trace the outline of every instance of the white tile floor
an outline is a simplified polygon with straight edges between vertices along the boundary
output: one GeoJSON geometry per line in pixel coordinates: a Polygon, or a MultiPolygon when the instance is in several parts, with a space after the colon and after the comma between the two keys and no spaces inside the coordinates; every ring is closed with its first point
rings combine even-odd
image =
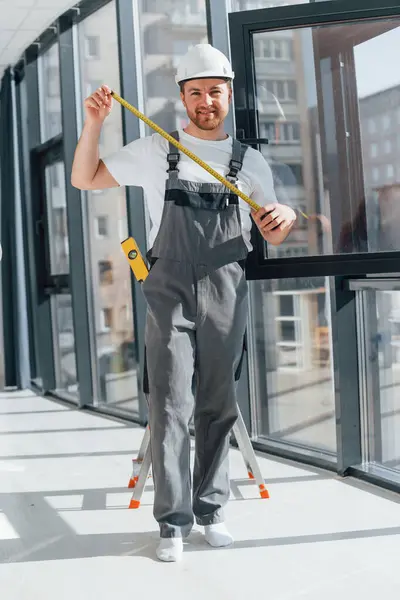
{"type": "Polygon", "coordinates": [[[130,474],[130,461],[140,444],[142,430],[92,414],[69,409],[26,391],[0,395],[0,596],[2,600],[101,600],[137,598],[172,600],[237,600],[249,597],[267,597],[272,600],[338,600],[396,598],[400,589],[400,510],[399,497],[351,480],[340,480],[331,474],[260,456],[259,460],[271,495],[270,500],[260,500],[253,482],[248,481],[240,454],[236,450],[231,453],[232,497],[227,509],[227,521],[236,541],[231,549],[214,550],[205,545],[200,531],[194,531],[186,544],[183,563],[162,565],[153,558],[158,532],[152,516],[152,488],[151,479],[139,510],[127,510],[130,494],[126,487],[130,474]]]}

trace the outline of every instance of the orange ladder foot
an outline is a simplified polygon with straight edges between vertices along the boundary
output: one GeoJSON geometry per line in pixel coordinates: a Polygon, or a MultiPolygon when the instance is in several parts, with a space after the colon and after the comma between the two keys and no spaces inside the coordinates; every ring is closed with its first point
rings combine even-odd
{"type": "Polygon", "coordinates": [[[267,489],[264,484],[260,484],[262,485],[259,485],[260,493],[261,498],[266,499],[270,498],[269,493],[267,489]]]}
{"type": "Polygon", "coordinates": [[[129,509],[136,509],[140,507],[140,501],[132,499],[130,502],[129,509]]]}

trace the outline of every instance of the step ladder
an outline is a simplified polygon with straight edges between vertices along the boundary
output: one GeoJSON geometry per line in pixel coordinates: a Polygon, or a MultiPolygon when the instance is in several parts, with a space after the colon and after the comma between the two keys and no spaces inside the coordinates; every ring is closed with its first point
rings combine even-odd
{"type": "MultiPolygon", "coordinates": [[[[140,507],[142,495],[148,478],[150,473],[151,465],[150,436],[150,431],[149,426],[147,426],[136,458],[132,460],[133,465],[132,472],[128,486],[133,492],[129,506],[130,509],[136,509],[140,507]]],[[[261,498],[265,499],[269,498],[269,493],[265,485],[244,421],[241,413],[239,407],[237,407],[238,415],[237,421],[233,427],[233,432],[240,451],[242,455],[249,478],[255,480],[258,487],[261,498]]]]}

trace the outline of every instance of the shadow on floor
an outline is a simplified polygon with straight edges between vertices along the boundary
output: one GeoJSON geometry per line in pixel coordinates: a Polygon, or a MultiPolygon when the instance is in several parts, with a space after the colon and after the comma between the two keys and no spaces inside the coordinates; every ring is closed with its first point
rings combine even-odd
{"type": "MultiPolygon", "coordinates": [[[[125,488],[104,488],[100,489],[49,491],[0,494],[0,510],[18,535],[18,539],[0,540],[0,563],[61,560],[105,556],[140,556],[154,560],[156,546],[158,542],[158,531],[155,523],[154,531],[134,533],[98,534],[78,535],[57,510],[102,511],[107,509],[107,495],[114,493],[126,493],[128,502],[130,491],[125,488]],[[83,495],[81,507],[68,507],[68,499],[64,509],[52,507],[50,498],[83,495]]],[[[346,540],[400,535],[400,527],[393,527],[315,534],[258,539],[240,540],[233,545],[233,550],[340,541],[346,540]]],[[[185,552],[208,551],[219,551],[209,547],[205,542],[202,534],[195,529],[185,544],[185,552]]],[[[236,485],[253,484],[247,480],[235,480],[236,485]]],[[[126,510],[126,505],[111,508],[126,510]]],[[[305,477],[298,477],[299,482],[305,477]]],[[[294,478],[289,478],[292,484],[294,478]]],[[[148,492],[152,486],[147,487],[148,492]]]]}
{"type": "MultiPolygon", "coordinates": [[[[10,563],[75,559],[108,556],[141,556],[155,561],[155,551],[158,541],[158,531],[136,533],[87,535],[74,536],[61,534],[48,537],[33,544],[24,544],[22,540],[10,540],[1,542],[0,563],[10,563]]],[[[400,535],[400,527],[353,531],[345,531],[332,533],[263,539],[239,540],[230,548],[231,551],[252,548],[262,548],[323,542],[331,542],[356,539],[400,535]]],[[[195,552],[204,551],[216,552],[220,550],[210,548],[199,531],[193,531],[185,543],[185,552],[195,552]]]]}

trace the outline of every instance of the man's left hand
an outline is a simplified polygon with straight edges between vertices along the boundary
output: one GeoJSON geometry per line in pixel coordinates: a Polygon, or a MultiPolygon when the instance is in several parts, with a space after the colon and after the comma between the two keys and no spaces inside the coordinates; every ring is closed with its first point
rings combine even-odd
{"type": "Polygon", "coordinates": [[[294,210],[287,205],[275,203],[260,208],[258,211],[251,210],[252,216],[261,234],[265,240],[273,245],[279,245],[285,240],[296,220],[296,214],[294,210]]]}

